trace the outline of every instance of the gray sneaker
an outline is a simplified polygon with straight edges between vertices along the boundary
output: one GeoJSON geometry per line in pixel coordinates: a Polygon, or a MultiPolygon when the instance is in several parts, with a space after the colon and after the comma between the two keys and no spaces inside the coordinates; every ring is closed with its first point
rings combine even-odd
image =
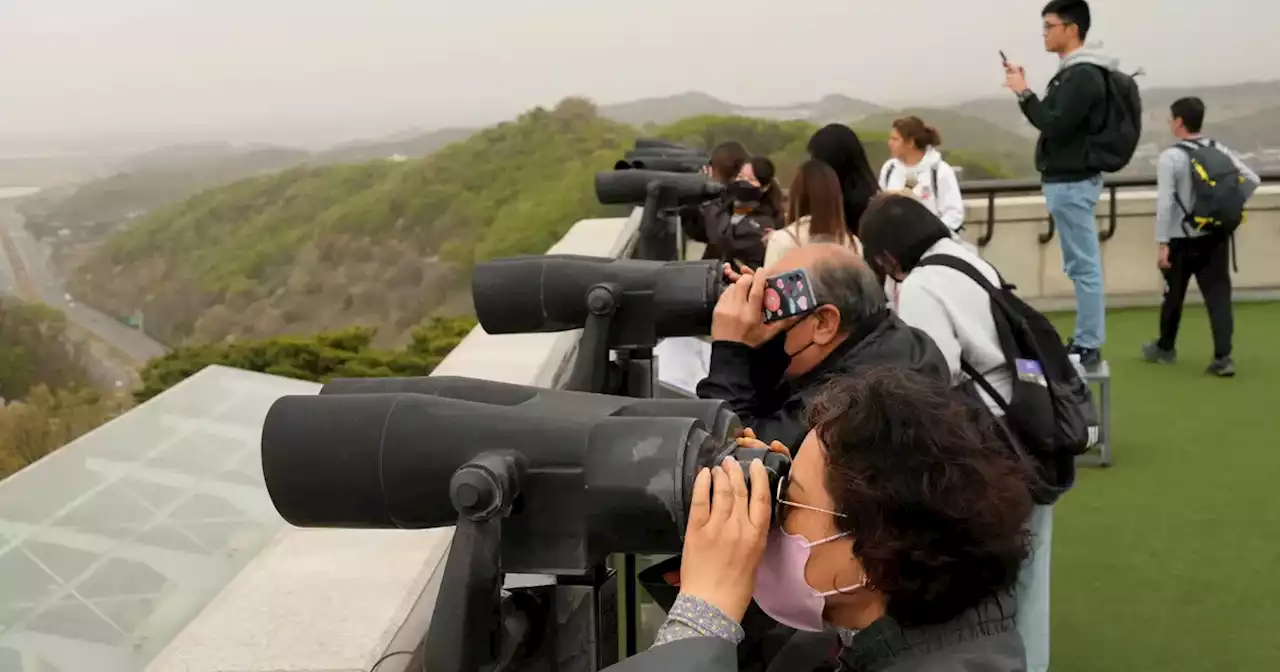
{"type": "Polygon", "coordinates": [[[1236,376],[1236,370],[1233,359],[1229,356],[1213,360],[1206,370],[1208,374],[1219,377],[1227,378],[1236,376]]]}
{"type": "Polygon", "coordinates": [[[1176,362],[1176,349],[1166,350],[1160,347],[1156,341],[1146,343],[1142,347],[1142,355],[1144,360],[1151,363],[1172,364],[1176,362]]]}

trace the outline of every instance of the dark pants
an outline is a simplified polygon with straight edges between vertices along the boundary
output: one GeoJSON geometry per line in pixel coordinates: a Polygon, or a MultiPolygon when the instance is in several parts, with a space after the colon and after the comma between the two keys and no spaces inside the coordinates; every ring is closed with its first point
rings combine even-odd
{"type": "Polygon", "coordinates": [[[1161,310],[1159,347],[1166,350],[1174,349],[1182,316],[1183,306],[1190,279],[1194,276],[1204,298],[1209,317],[1214,343],[1214,358],[1230,357],[1232,349],[1233,323],[1230,270],[1230,247],[1228,239],[1215,237],[1175,239],[1170,242],[1170,268],[1162,271],[1166,286],[1161,310]]]}

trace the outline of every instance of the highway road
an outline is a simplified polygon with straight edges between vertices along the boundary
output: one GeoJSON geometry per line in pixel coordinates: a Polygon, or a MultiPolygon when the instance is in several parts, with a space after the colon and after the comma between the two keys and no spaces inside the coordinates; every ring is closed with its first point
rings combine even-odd
{"type": "MultiPolygon", "coordinates": [[[[0,199],[0,231],[13,245],[4,247],[4,253],[0,255],[0,291],[22,296],[14,266],[15,262],[22,265],[37,296],[24,298],[39,300],[65,313],[69,320],[128,358],[132,364],[139,365],[166,352],[166,347],[143,333],[72,298],[68,301],[67,293],[49,260],[49,249],[33,237],[22,225],[22,218],[10,205],[0,199]],[[9,250],[15,251],[19,259],[9,260],[9,250]]],[[[122,380],[118,364],[100,362],[94,377],[101,380],[109,376],[122,380]]]]}

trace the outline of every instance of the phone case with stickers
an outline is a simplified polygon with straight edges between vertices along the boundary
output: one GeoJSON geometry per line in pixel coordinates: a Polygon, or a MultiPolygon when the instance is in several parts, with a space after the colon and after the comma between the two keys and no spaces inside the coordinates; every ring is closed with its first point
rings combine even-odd
{"type": "Polygon", "coordinates": [[[809,313],[816,308],[817,303],[808,277],[804,269],[797,269],[767,279],[764,300],[764,320],[766,324],[809,313]]]}

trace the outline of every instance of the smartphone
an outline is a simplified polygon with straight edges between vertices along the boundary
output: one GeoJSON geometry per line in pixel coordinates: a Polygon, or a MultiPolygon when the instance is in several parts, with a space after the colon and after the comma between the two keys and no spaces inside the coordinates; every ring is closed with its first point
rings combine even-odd
{"type": "Polygon", "coordinates": [[[817,303],[808,276],[804,269],[796,269],[767,279],[764,300],[764,323],[768,324],[796,316],[807,314],[817,308],[817,303]]]}

